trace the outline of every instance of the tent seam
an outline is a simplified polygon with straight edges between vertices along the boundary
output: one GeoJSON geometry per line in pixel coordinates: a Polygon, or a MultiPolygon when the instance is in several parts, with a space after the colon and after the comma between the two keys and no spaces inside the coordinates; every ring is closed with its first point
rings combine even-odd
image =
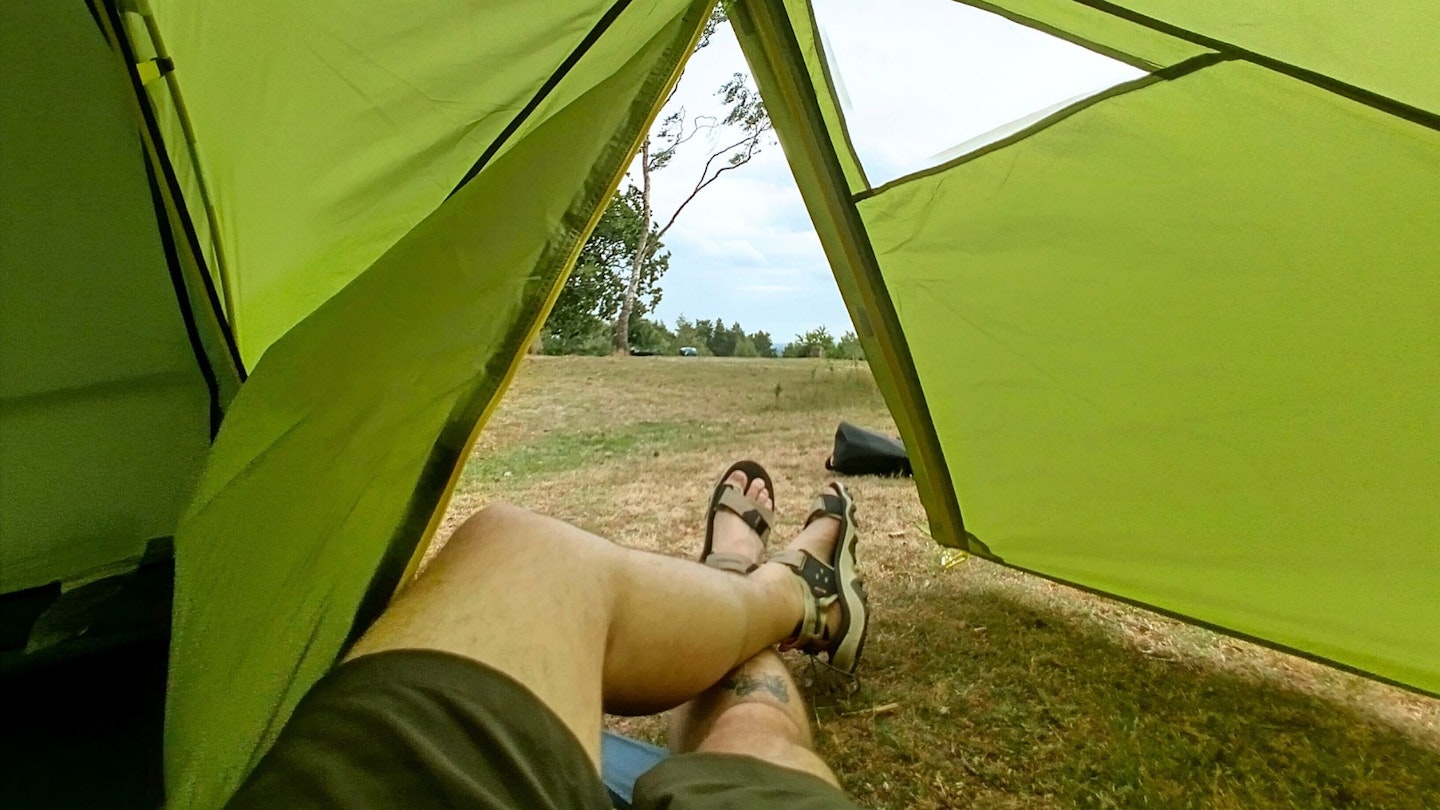
{"type": "Polygon", "coordinates": [[[185,283],[174,238],[154,170],[142,147],[141,161],[145,167],[147,182],[156,216],[156,226],[186,333],[193,353],[209,394],[209,438],[212,442],[218,433],[223,417],[218,379],[209,356],[201,341],[188,288],[185,283]]]}
{"type": "Polygon", "coordinates": [[[1273,57],[1166,22],[1105,0],[1072,0],[1077,3],[1157,32],[1176,37],[1225,54],[1230,57],[1250,62],[1380,111],[1430,129],[1440,131],[1440,113],[1435,113],[1368,89],[1345,82],[1327,74],[1273,57]]]}
{"type": "Polygon", "coordinates": [[[1102,102],[1127,95],[1158,83],[1182,78],[1214,65],[1237,60],[1233,57],[1217,52],[1208,52],[1188,59],[1134,80],[1119,84],[1069,105],[1012,134],[939,164],[900,177],[874,188],[853,194],[852,201],[858,203],[900,186],[944,172],[1013,145],[1057,124],[1074,115],[1102,102]]]}
{"type": "Polygon", "coordinates": [[[1000,16],[1015,23],[1039,31],[1148,72],[1164,67],[1164,65],[1117,48],[1109,46],[999,5],[981,0],[953,0],[959,3],[1000,16]]]}
{"type": "MultiPolygon", "coordinates": [[[[230,325],[238,348],[238,335],[240,320],[237,309],[238,276],[233,274],[231,264],[226,255],[220,224],[199,152],[193,126],[175,70],[162,70],[161,75],[170,94],[175,122],[179,125],[194,175],[194,182],[198,192],[209,230],[210,241],[226,317],[235,321],[230,325]]],[[[158,23],[148,5],[143,5],[139,13],[158,59],[173,63],[165,46],[158,23]]],[[[150,102],[147,93],[144,101],[150,102]]],[[[129,62],[134,63],[133,55],[129,62]]],[[[117,28],[123,35],[123,29],[117,28]]]]}
{"type": "Polygon", "coordinates": [[[630,0],[616,0],[606,11],[571,53],[566,56],[527,103],[496,137],[446,197],[451,197],[478,175],[529,118],[544,100],[556,89],[630,4],[630,0]]]}
{"type": "Polygon", "coordinates": [[[135,70],[134,54],[124,33],[118,13],[111,0],[86,0],[102,26],[102,31],[125,64],[124,69],[138,117],[143,141],[148,143],[146,162],[157,164],[170,196],[166,212],[173,210],[185,233],[186,241],[198,267],[200,279],[238,383],[243,383],[248,376],[236,339],[205,262],[198,235],[186,206],[182,204],[184,197],[148,97],[135,70]]]}
{"type": "Polygon", "coordinates": [[[812,0],[804,0],[809,24],[827,93],[833,101],[843,146],[849,159],[856,167],[861,185],[867,189],[872,186],[852,139],[846,116],[832,74],[830,62],[821,35],[812,0]]]}

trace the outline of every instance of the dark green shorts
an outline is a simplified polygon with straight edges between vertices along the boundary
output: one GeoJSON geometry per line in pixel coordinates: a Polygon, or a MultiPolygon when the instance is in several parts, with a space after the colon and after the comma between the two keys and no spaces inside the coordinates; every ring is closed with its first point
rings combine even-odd
{"type": "MultiPolygon", "coordinates": [[[[340,665],[305,696],[278,739],[227,806],[234,808],[324,807],[329,808],[589,808],[607,810],[611,807],[606,790],[580,743],[558,717],[524,686],[493,669],[466,658],[433,651],[407,650],[369,655],[340,665]]],[[[669,757],[636,782],[636,810],[784,807],[788,810],[855,807],[841,791],[816,777],[740,755],[687,754],[669,757]]]]}

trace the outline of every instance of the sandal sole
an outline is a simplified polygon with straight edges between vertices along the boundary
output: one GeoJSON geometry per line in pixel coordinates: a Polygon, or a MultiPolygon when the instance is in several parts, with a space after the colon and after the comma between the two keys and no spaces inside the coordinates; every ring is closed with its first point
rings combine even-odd
{"type": "Polygon", "coordinates": [[[857,556],[858,534],[856,527],[856,503],[842,484],[835,482],[834,486],[846,504],[844,534],[840,539],[834,564],[841,593],[841,625],[838,631],[839,643],[829,654],[830,665],[852,674],[857,667],[869,628],[869,615],[868,600],[857,574],[857,556]],[[849,632],[858,619],[860,631],[857,635],[849,632]]]}

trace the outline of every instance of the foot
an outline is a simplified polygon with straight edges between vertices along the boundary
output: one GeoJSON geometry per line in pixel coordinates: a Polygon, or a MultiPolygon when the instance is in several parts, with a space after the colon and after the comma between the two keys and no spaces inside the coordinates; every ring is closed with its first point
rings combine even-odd
{"type": "Polygon", "coordinates": [[[857,567],[856,547],[858,539],[854,500],[840,484],[831,482],[816,500],[803,532],[789,547],[769,558],[790,570],[799,584],[802,614],[791,637],[784,643],[787,648],[797,648],[809,654],[827,653],[831,667],[853,674],[862,653],[870,618],[868,600],[857,567]]]}
{"type": "MultiPolygon", "coordinates": [[[[717,509],[711,516],[713,535],[711,552],[737,555],[756,564],[760,563],[764,557],[765,547],[761,538],[751,526],[734,513],[726,509],[717,509]]],[[[757,477],[751,480],[744,471],[736,470],[724,479],[725,483],[734,487],[752,501],[770,511],[774,509],[773,496],[764,480],[757,477]]]]}
{"type": "MultiPolygon", "coordinates": [[[[823,563],[832,559],[836,545],[841,540],[843,525],[839,519],[823,514],[811,522],[786,546],[786,550],[805,551],[823,563]]],[[[843,621],[842,607],[837,600],[823,608],[829,635],[833,639],[841,628],[843,621]]],[[[787,568],[802,591],[808,591],[808,585],[787,568]]],[[[825,494],[840,494],[835,484],[826,484],[824,490],[825,494]]]]}

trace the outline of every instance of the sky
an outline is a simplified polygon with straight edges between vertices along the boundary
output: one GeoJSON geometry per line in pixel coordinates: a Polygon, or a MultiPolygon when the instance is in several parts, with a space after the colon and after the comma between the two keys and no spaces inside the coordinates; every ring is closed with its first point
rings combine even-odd
{"type": "MultiPolygon", "coordinates": [[[[813,0],[857,152],[873,186],[944,161],[1004,135],[1006,125],[1143,75],[1136,69],[1067,42],[951,0],[813,0]]],[[[672,325],[678,316],[738,322],[750,331],[765,330],[781,343],[822,324],[836,336],[853,328],[780,147],[772,141],[755,159],[706,188],[684,211],[663,241],[671,256],[660,305],[653,315],[672,325]]],[[[714,114],[722,109],[713,93],[736,72],[749,73],[737,42],[727,27],[690,61],[671,104],[693,115],[714,114]]],[[[712,149],[729,141],[706,142],[702,135],[684,146],[671,165],[653,176],[656,216],[667,218],[694,185],[712,149]]]]}

